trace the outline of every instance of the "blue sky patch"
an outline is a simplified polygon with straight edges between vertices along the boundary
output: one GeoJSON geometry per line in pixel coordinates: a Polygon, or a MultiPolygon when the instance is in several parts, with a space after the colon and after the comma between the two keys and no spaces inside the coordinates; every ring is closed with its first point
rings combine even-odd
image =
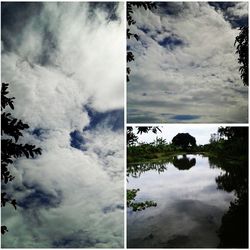
{"type": "Polygon", "coordinates": [[[139,27],[140,30],[147,34],[150,30],[148,28],[144,27],[139,27]]]}
{"type": "Polygon", "coordinates": [[[175,120],[179,120],[177,121],[182,120],[191,120],[198,119],[202,116],[196,115],[177,115],[170,117],[175,120]]]}
{"type": "MultiPolygon", "coordinates": [[[[103,112],[99,112],[91,108],[87,105],[86,104],[85,109],[87,112],[90,119],[89,125],[88,125],[83,129],[83,133],[85,131],[92,130],[96,129],[98,127],[105,128],[109,128],[113,131],[118,131],[122,129],[123,129],[124,115],[124,111],[123,109],[119,109],[110,111],[103,112]]],[[[75,130],[70,133],[70,146],[80,150],[86,151],[86,141],[83,136],[79,130],[75,130]]]]}
{"type": "Polygon", "coordinates": [[[184,42],[180,39],[173,36],[168,36],[170,37],[165,37],[163,40],[158,42],[158,44],[166,48],[170,48],[171,50],[175,48],[173,47],[180,46],[184,45],[184,42]]]}
{"type": "Polygon", "coordinates": [[[26,197],[21,200],[18,200],[18,206],[19,206],[25,209],[34,208],[39,207],[37,208],[46,207],[55,207],[59,205],[62,199],[61,194],[59,191],[57,196],[56,196],[43,191],[44,190],[39,189],[35,189],[32,193],[28,194],[26,197]]]}
{"type": "Polygon", "coordinates": [[[227,10],[230,8],[232,8],[236,6],[237,2],[208,2],[209,5],[214,7],[216,9],[214,10],[220,11],[222,12],[225,19],[230,22],[231,26],[234,28],[238,28],[242,26],[248,26],[248,15],[242,16],[235,15],[230,11],[227,10]]]}
{"type": "Polygon", "coordinates": [[[73,147],[80,150],[84,150],[84,146],[86,143],[86,142],[83,137],[81,133],[79,132],[81,131],[76,130],[70,133],[70,143],[71,147],[73,147]]]}
{"type": "Polygon", "coordinates": [[[111,129],[113,131],[117,131],[123,129],[124,123],[124,110],[122,109],[118,109],[110,111],[103,112],[99,112],[91,108],[87,105],[86,104],[85,108],[88,113],[89,119],[90,117],[90,121],[89,125],[84,128],[83,131],[92,130],[98,127],[107,127],[111,129]]]}
{"type": "Polygon", "coordinates": [[[39,137],[46,131],[44,129],[40,128],[36,128],[32,131],[32,135],[34,135],[38,137],[39,137]]]}

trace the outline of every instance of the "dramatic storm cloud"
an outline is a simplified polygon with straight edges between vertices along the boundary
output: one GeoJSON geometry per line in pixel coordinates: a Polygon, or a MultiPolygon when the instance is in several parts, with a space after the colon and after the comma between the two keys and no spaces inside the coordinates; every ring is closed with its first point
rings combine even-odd
{"type": "Polygon", "coordinates": [[[128,64],[132,70],[128,87],[128,122],[139,122],[144,123],[151,122],[224,122],[243,123],[248,121],[248,88],[244,86],[239,73],[239,66],[235,52],[234,41],[239,32],[238,28],[242,25],[246,25],[248,18],[248,2],[229,3],[183,2],[162,2],[157,4],[157,8],[150,11],[143,8],[135,9],[133,16],[137,23],[131,27],[131,32],[139,34],[139,42],[132,38],[128,40],[128,48],[135,54],[135,61],[128,64]]]}
{"type": "Polygon", "coordinates": [[[17,178],[6,188],[17,200],[18,206],[16,211],[11,207],[5,207],[2,211],[2,223],[8,226],[9,231],[2,239],[2,247],[107,247],[123,247],[124,186],[123,145],[123,85],[125,32],[124,28],[123,3],[47,3],[2,3],[2,82],[10,82],[10,96],[15,96],[15,110],[11,113],[31,126],[20,142],[35,144],[43,149],[42,155],[33,160],[23,158],[16,162],[12,172],[17,178]]]}

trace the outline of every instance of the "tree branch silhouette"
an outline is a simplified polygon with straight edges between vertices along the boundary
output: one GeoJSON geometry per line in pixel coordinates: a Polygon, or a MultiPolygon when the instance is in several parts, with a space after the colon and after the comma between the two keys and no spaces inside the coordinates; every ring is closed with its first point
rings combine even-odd
{"type": "MultiPolygon", "coordinates": [[[[127,207],[133,208],[131,209],[134,211],[141,211],[147,208],[152,207],[156,207],[157,205],[157,203],[153,201],[136,202],[135,199],[138,191],[140,191],[140,189],[127,189],[127,207]]],[[[151,131],[156,134],[157,132],[161,132],[160,128],[157,126],[136,126],[135,129],[137,133],[138,134],[147,133],[151,131]]],[[[127,147],[134,145],[137,141],[138,140],[138,136],[136,136],[133,130],[133,127],[127,127],[127,147]]],[[[129,170],[127,167],[127,172],[128,174],[129,170]]]]}
{"type": "Polygon", "coordinates": [[[236,45],[236,53],[239,54],[238,63],[242,66],[240,66],[239,70],[241,74],[241,79],[243,80],[243,84],[247,86],[248,86],[248,26],[244,26],[240,27],[240,32],[238,36],[236,37],[234,45],[236,45]]]}
{"type": "MultiPolygon", "coordinates": [[[[9,92],[8,91],[9,83],[2,83],[1,90],[1,122],[2,120],[1,129],[1,136],[2,134],[1,143],[1,175],[2,187],[7,184],[15,178],[11,173],[9,169],[10,165],[14,163],[15,159],[25,156],[27,158],[31,157],[33,158],[37,155],[41,155],[42,150],[34,145],[26,144],[18,144],[19,137],[23,136],[22,131],[29,128],[28,124],[22,122],[22,121],[15,118],[9,113],[4,110],[9,106],[14,111],[14,105],[13,103],[14,97],[11,98],[7,96],[9,92]]],[[[5,192],[1,192],[1,207],[3,207],[8,203],[14,207],[14,209],[17,209],[17,201],[9,194],[5,192]]],[[[1,226],[1,233],[5,234],[8,230],[6,226],[1,226]]]]}
{"type": "MultiPolygon", "coordinates": [[[[134,38],[135,38],[138,42],[139,38],[138,34],[134,33],[131,33],[131,29],[130,31],[131,26],[136,24],[136,21],[134,20],[132,14],[133,16],[134,11],[133,7],[140,8],[142,7],[146,10],[152,10],[150,9],[156,8],[156,4],[152,2],[127,2],[127,39],[134,38]]],[[[127,63],[128,63],[135,60],[134,55],[132,52],[133,51],[127,51],[127,63]]],[[[127,81],[129,81],[129,76],[131,72],[131,71],[130,67],[127,67],[127,81]]]]}
{"type": "MultiPolygon", "coordinates": [[[[157,132],[161,132],[160,128],[157,126],[136,126],[135,129],[137,133],[138,134],[147,133],[151,131],[156,134],[157,132]]],[[[135,135],[133,131],[133,127],[129,127],[128,125],[127,130],[127,146],[130,146],[136,143],[138,139],[139,138],[135,135]]]]}

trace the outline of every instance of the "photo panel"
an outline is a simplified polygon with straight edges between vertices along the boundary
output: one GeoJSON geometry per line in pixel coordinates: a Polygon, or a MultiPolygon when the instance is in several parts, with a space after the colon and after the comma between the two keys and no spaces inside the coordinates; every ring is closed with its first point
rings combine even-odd
{"type": "Polygon", "coordinates": [[[1,248],[124,248],[124,81],[126,33],[125,28],[125,6],[123,2],[1,2],[2,37],[2,52],[1,56],[2,80],[1,132],[2,168],[2,211],[1,215],[2,227],[1,248]]]}
{"type": "Polygon", "coordinates": [[[173,125],[164,124],[154,127],[147,127],[133,126],[127,127],[127,248],[248,248],[248,144],[248,126],[212,125],[207,124],[173,125]]]}
{"type": "Polygon", "coordinates": [[[134,123],[248,123],[248,2],[164,2],[127,2],[128,13],[127,18],[127,123],[134,123]]]}

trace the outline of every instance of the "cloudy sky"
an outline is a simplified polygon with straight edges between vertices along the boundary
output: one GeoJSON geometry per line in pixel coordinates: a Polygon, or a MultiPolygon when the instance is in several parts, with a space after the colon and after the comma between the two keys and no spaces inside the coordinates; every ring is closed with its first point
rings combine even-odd
{"type": "Polygon", "coordinates": [[[18,203],[17,211],[7,206],[2,211],[2,223],[8,227],[9,231],[2,239],[2,247],[114,247],[123,247],[124,185],[123,123],[124,103],[124,53],[125,39],[123,4],[115,3],[38,3],[12,3],[2,2],[2,39],[1,44],[2,52],[2,82],[10,82],[10,95],[15,97],[15,110],[11,113],[31,126],[19,143],[32,143],[42,148],[42,155],[33,160],[22,158],[17,160],[13,173],[17,178],[7,186],[8,193],[13,193],[18,203]]]}
{"type": "Polygon", "coordinates": [[[219,126],[210,124],[205,124],[201,125],[197,124],[187,125],[182,124],[176,125],[171,124],[167,125],[165,124],[161,126],[158,127],[161,131],[156,134],[152,132],[140,134],[136,134],[138,137],[138,141],[141,142],[145,142],[149,143],[154,141],[157,137],[165,139],[168,143],[172,141],[173,137],[179,133],[188,133],[196,138],[196,141],[197,145],[203,145],[210,142],[209,141],[210,137],[212,133],[217,133],[218,129],[219,126]]]}
{"type": "Polygon", "coordinates": [[[157,9],[146,11],[142,8],[136,9],[133,16],[137,23],[131,27],[132,31],[140,36],[139,42],[132,38],[128,40],[128,49],[135,54],[135,61],[128,64],[131,69],[130,81],[127,88],[128,118],[129,123],[189,122],[194,123],[198,122],[213,123],[244,123],[248,121],[248,88],[244,86],[238,70],[239,66],[235,52],[234,41],[239,32],[238,27],[248,23],[248,2],[242,2],[210,2],[162,2],[157,4],[157,9]]]}

